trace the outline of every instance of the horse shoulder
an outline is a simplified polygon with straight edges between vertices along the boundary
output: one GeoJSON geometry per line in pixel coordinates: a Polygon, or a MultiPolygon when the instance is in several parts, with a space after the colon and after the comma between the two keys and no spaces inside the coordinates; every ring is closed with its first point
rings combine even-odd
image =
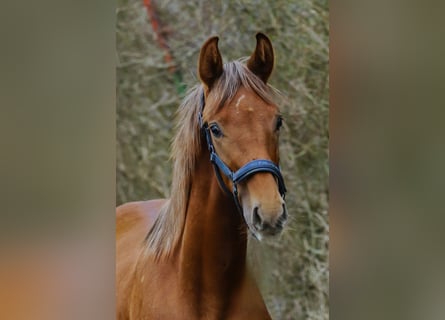
{"type": "Polygon", "coordinates": [[[161,199],[155,200],[134,202],[126,203],[116,208],[116,236],[117,262],[126,264],[121,259],[127,260],[129,259],[134,262],[142,247],[144,238],[145,238],[157,217],[160,209],[166,200],[161,199]]]}
{"type": "Polygon", "coordinates": [[[142,229],[146,229],[147,233],[151,227],[155,220],[159,212],[160,207],[166,202],[166,199],[156,199],[156,200],[129,202],[121,205],[116,208],[116,230],[117,236],[130,230],[131,229],[140,227],[142,229]]]}
{"type": "Polygon", "coordinates": [[[118,300],[117,301],[117,319],[126,319],[128,314],[128,309],[127,300],[130,294],[134,279],[134,272],[137,260],[143,247],[143,243],[145,238],[157,217],[160,209],[166,200],[164,199],[134,202],[126,203],[116,208],[116,287],[118,300]]]}

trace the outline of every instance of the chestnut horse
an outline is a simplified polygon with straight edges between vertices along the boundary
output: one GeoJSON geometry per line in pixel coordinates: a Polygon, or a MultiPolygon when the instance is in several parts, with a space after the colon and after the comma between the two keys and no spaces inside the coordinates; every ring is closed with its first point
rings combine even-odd
{"type": "Polygon", "coordinates": [[[172,148],[172,157],[174,162],[171,198],[128,203],[118,207],[116,220],[117,252],[116,263],[117,319],[193,319],[271,319],[259,290],[246,267],[246,251],[248,232],[258,239],[279,234],[286,223],[287,215],[284,200],[285,189],[279,166],[278,140],[282,119],[273,98],[273,90],[266,84],[273,68],[274,54],[271,42],[264,34],[258,32],[256,48],[246,64],[236,61],[223,64],[218,47],[218,37],[207,39],[200,52],[198,72],[201,83],[190,91],[180,107],[178,129],[172,148]]]}

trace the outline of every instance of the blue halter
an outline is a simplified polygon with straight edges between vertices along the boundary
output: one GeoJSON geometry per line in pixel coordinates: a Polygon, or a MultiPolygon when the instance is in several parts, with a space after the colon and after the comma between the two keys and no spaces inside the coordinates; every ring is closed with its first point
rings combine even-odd
{"type": "Polygon", "coordinates": [[[213,144],[209,127],[207,122],[203,122],[203,118],[202,114],[205,102],[203,93],[201,101],[201,108],[198,114],[199,125],[205,136],[209,152],[210,152],[210,160],[214,167],[216,177],[221,188],[229,195],[233,195],[237,208],[244,219],[238,195],[238,184],[253,175],[259,172],[269,172],[276,178],[279,191],[284,201],[286,190],[284,180],[279,167],[272,161],[264,159],[253,160],[247,163],[235,172],[232,171],[222,160],[217,154],[213,144]],[[221,172],[232,182],[233,188],[231,192],[222,179],[221,172]]]}

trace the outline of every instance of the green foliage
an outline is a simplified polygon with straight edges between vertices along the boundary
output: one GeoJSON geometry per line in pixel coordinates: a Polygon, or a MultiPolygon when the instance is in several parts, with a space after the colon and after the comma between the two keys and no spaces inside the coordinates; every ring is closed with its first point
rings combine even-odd
{"type": "MultiPolygon", "coordinates": [[[[254,259],[263,265],[261,287],[268,306],[275,319],[328,319],[328,146],[329,80],[328,76],[329,46],[328,13],[327,0],[274,1],[155,1],[162,33],[167,39],[184,84],[189,87],[197,83],[196,66],[200,46],[210,35],[220,35],[220,51],[226,61],[250,55],[255,45],[255,32],[262,31],[269,36],[275,48],[276,66],[269,82],[285,96],[280,105],[285,121],[280,144],[281,162],[288,189],[287,204],[291,220],[284,235],[274,244],[261,244],[261,253],[254,259]]],[[[164,57],[165,52],[158,45],[142,0],[120,0],[117,6],[117,203],[169,196],[171,176],[171,164],[169,160],[170,141],[174,134],[173,116],[182,98],[178,93],[178,76],[171,73],[164,57]]]]}

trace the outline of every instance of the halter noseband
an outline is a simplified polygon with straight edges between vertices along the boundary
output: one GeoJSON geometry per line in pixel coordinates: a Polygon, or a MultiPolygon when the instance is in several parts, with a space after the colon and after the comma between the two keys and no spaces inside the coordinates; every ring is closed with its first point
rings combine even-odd
{"type": "Polygon", "coordinates": [[[279,191],[283,199],[285,198],[286,188],[279,166],[270,160],[262,159],[253,160],[247,163],[235,172],[232,171],[222,160],[217,154],[213,144],[209,127],[207,122],[203,122],[203,111],[205,103],[204,92],[202,95],[200,110],[198,114],[198,120],[200,129],[202,130],[205,136],[209,152],[210,152],[210,160],[213,165],[217,180],[221,188],[229,195],[233,195],[237,208],[245,221],[244,217],[238,196],[238,183],[239,183],[247,179],[251,176],[259,172],[268,172],[274,175],[277,181],[279,191]],[[233,188],[231,192],[222,179],[221,172],[232,182],[233,188]]]}

